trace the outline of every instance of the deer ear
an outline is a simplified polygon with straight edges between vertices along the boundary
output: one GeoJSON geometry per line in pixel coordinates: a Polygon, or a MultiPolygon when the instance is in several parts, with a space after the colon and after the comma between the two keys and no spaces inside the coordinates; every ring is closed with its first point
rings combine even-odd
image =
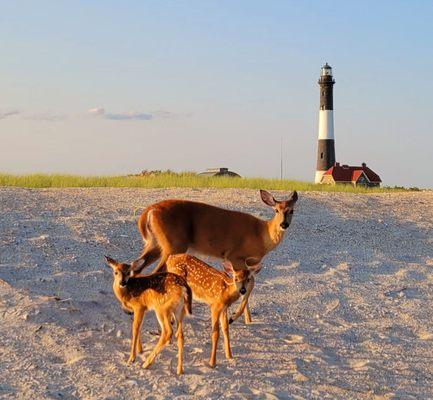
{"type": "Polygon", "coordinates": [[[260,262],[262,260],[252,257],[250,257],[245,260],[245,265],[247,266],[248,270],[254,274],[256,274],[261,271],[262,266],[260,262]]]}
{"type": "Polygon", "coordinates": [[[276,205],[276,201],[270,193],[264,190],[260,190],[260,193],[262,201],[267,205],[271,207],[273,207],[276,205]]]}
{"type": "Polygon", "coordinates": [[[117,265],[118,264],[117,261],[108,256],[105,256],[106,261],[107,265],[111,267],[111,268],[115,268],[117,265]]]}
{"type": "Polygon", "coordinates": [[[289,199],[295,203],[296,201],[297,203],[298,197],[297,191],[293,191],[292,196],[291,194],[291,199],[289,199]]]}
{"type": "Polygon", "coordinates": [[[130,269],[131,275],[140,273],[144,267],[144,264],[145,260],[143,259],[139,259],[134,261],[130,264],[130,269]]]}
{"type": "Polygon", "coordinates": [[[245,264],[248,269],[253,268],[258,265],[259,265],[261,260],[262,259],[253,257],[249,257],[245,259],[245,264]]]}
{"type": "Polygon", "coordinates": [[[226,273],[230,274],[234,272],[234,270],[232,263],[229,260],[225,259],[224,259],[222,263],[222,265],[226,273]]]}

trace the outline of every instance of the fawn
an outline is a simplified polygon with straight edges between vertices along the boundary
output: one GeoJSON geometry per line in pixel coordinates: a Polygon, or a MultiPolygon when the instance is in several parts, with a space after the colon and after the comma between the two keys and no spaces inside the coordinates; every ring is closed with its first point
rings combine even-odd
{"type": "MultiPolygon", "coordinates": [[[[219,337],[219,322],[221,322],[223,332],[225,353],[227,359],[231,359],[232,355],[229,336],[229,327],[227,315],[227,308],[248,291],[248,286],[253,284],[253,279],[254,269],[235,271],[231,263],[225,259],[224,266],[227,272],[231,272],[234,275],[231,277],[227,274],[214,268],[195,257],[188,254],[171,255],[166,262],[166,271],[182,276],[191,288],[194,299],[201,301],[209,305],[211,309],[212,339],[212,347],[209,365],[214,367],[216,363],[216,357],[217,345],[219,337]]],[[[242,313],[241,309],[238,316],[242,313]]]]}
{"type": "Polygon", "coordinates": [[[134,362],[137,353],[143,353],[141,341],[140,330],[144,315],[147,310],[154,310],[161,328],[161,333],[158,343],[143,364],[143,368],[148,368],[171,338],[173,331],[170,318],[174,317],[177,323],[177,329],[176,333],[178,348],[178,357],[177,374],[183,374],[183,349],[184,341],[182,327],[183,318],[185,314],[191,314],[191,308],[192,294],[191,290],[183,278],[172,273],[159,273],[147,276],[130,277],[131,264],[120,263],[109,257],[106,257],[107,264],[113,269],[113,290],[123,309],[129,313],[133,312],[132,337],[131,349],[128,364],[134,362]]]}

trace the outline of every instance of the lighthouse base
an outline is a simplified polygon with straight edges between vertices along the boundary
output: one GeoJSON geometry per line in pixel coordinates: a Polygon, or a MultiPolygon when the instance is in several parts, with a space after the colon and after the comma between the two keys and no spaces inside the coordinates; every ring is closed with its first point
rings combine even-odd
{"type": "Polygon", "coordinates": [[[315,181],[313,181],[317,184],[321,183],[322,179],[323,176],[326,171],[316,171],[315,176],[315,181]]]}

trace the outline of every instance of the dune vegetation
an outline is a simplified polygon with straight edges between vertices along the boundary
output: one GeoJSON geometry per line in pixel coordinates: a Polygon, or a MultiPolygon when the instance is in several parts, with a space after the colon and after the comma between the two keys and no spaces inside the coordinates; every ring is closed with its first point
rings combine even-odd
{"type": "Polygon", "coordinates": [[[84,176],[53,174],[32,174],[24,175],[0,174],[0,186],[8,186],[32,188],[55,188],[78,187],[128,187],[157,188],[183,187],[194,188],[238,188],[282,190],[317,191],[367,193],[411,190],[400,187],[396,188],[372,188],[354,187],[350,185],[322,185],[306,182],[284,179],[246,178],[218,177],[203,177],[190,172],[176,173],[168,171],[153,174],[121,176],[84,176]]]}

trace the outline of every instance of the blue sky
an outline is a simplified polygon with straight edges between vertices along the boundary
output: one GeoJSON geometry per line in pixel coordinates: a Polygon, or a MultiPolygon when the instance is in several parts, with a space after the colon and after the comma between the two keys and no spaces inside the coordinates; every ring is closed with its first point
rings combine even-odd
{"type": "Polygon", "coordinates": [[[335,131],[337,160],[344,163],[359,164],[364,161],[380,174],[385,184],[432,187],[433,120],[433,3],[426,1],[349,2],[345,1],[203,1],[27,1],[1,2],[0,29],[0,171],[17,173],[38,172],[61,172],[85,174],[125,174],[147,169],[202,170],[208,167],[227,166],[245,176],[279,177],[279,138],[284,137],[284,177],[305,180],[314,179],[318,120],[319,91],[317,81],[321,67],[326,60],[333,68],[336,84],[334,88],[335,131]]]}

